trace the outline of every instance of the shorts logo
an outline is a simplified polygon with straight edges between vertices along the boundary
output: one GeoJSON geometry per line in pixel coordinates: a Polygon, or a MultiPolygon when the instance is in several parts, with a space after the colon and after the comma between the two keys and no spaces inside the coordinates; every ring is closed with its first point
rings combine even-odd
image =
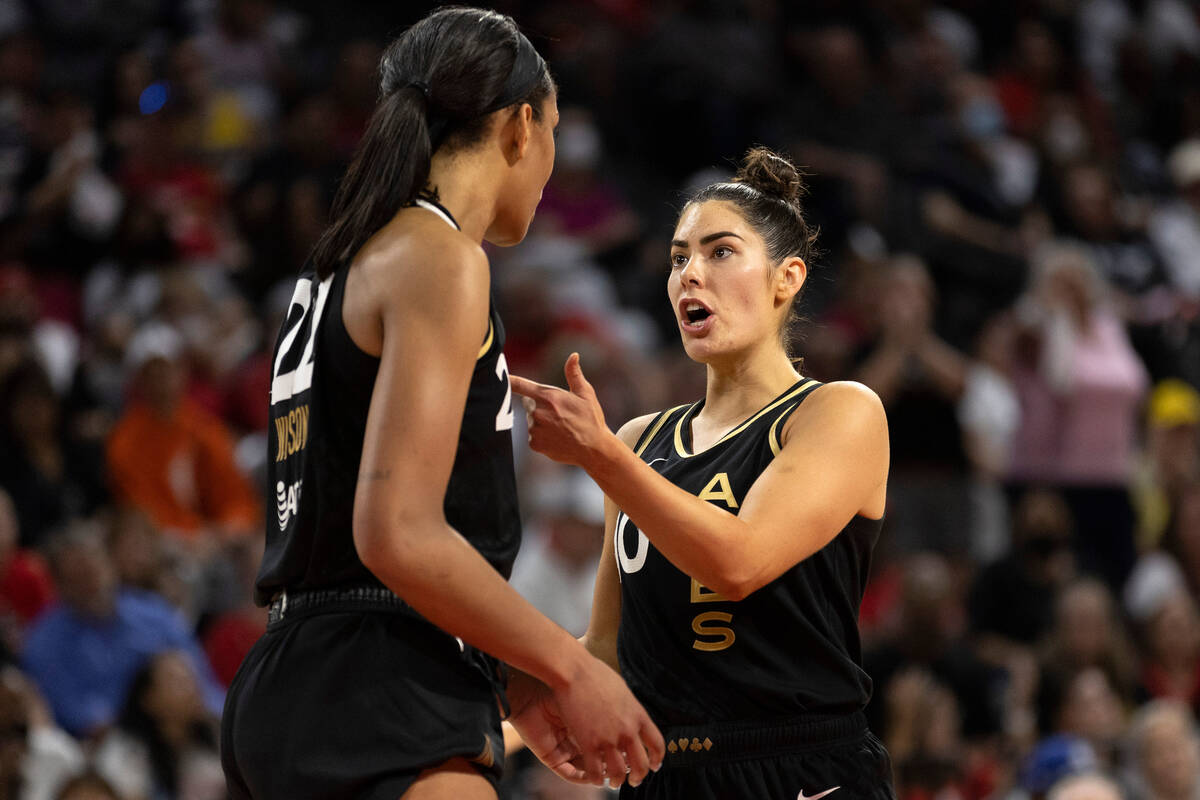
{"type": "Polygon", "coordinates": [[[292,515],[298,513],[298,504],[303,480],[299,480],[289,486],[280,481],[276,484],[277,517],[279,525],[281,531],[286,529],[292,515]]]}
{"type": "Polygon", "coordinates": [[[802,789],[797,796],[797,800],[818,800],[838,790],[841,786],[836,786],[813,795],[806,795],[802,789]]]}

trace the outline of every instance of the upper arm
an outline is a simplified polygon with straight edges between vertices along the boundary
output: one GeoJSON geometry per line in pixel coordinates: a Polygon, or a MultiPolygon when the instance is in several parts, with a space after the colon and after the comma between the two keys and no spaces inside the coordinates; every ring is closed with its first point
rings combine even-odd
{"type": "Polygon", "coordinates": [[[816,389],[792,415],[785,427],[781,451],[748,490],[738,517],[754,531],[753,542],[759,553],[753,585],[760,587],[825,546],[857,514],[875,518],[883,515],[888,468],[889,448],[886,418],[880,399],[867,387],[853,382],[837,382],[816,389]]]}
{"type": "Polygon", "coordinates": [[[422,252],[420,270],[385,263],[372,266],[391,270],[390,279],[383,283],[378,307],[383,337],[379,366],[369,408],[354,506],[354,535],[361,552],[364,537],[372,530],[401,530],[400,520],[443,519],[443,499],[457,449],[456,444],[475,361],[488,324],[488,267],[482,250],[460,237],[446,237],[422,252]]]}
{"type": "MultiPolygon", "coordinates": [[[[615,556],[615,532],[616,520],[619,510],[613,501],[605,496],[605,521],[604,542],[596,577],[591,616],[586,641],[590,652],[614,668],[618,669],[616,647],[621,608],[620,579],[615,556]]],[[[618,430],[617,437],[632,449],[655,415],[651,414],[630,420],[618,430]]]]}

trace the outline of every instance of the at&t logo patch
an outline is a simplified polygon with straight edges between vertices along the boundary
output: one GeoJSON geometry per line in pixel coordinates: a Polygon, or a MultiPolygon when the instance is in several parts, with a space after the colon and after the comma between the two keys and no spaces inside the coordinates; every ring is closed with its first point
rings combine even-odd
{"type": "Polygon", "coordinates": [[[298,512],[298,506],[303,480],[299,480],[289,486],[280,481],[276,484],[277,517],[280,530],[285,530],[292,516],[298,512]]]}

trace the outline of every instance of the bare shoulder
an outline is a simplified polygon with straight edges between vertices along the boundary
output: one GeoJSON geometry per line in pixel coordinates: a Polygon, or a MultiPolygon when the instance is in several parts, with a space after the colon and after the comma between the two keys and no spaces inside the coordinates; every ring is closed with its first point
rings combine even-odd
{"type": "Polygon", "coordinates": [[[829,430],[860,434],[887,436],[886,414],[882,403],[875,392],[864,384],[854,381],[834,381],[818,387],[797,409],[785,426],[783,433],[786,438],[796,428],[814,426],[829,430]]]}
{"type": "Polygon", "coordinates": [[[657,412],[633,418],[622,425],[619,429],[616,434],[620,440],[632,449],[636,446],[637,441],[641,436],[649,425],[657,415],[657,412]]]}
{"type": "Polygon", "coordinates": [[[379,299],[407,300],[406,304],[428,307],[427,303],[440,297],[449,301],[465,299],[462,292],[482,288],[485,294],[490,281],[490,271],[486,254],[478,243],[436,218],[413,214],[400,214],[364,246],[355,261],[354,268],[360,270],[363,281],[379,299]]]}

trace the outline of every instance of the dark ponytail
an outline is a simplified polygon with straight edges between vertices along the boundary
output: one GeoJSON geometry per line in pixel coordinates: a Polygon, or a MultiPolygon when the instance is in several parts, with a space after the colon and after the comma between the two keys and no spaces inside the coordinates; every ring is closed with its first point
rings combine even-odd
{"type": "MultiPolygon", "coordinates": [[[[801,199],[806,192],[803,175],[788,158],[765,147],[757,146],[747,151],[737,173],[731,181],[711,184],[694,193],[686,205],[714,200],[726,201],[734,205],[745,220],[763,240],[772,266],[787,258],[799,257],[811,268],[817,255],[816,242],[818,231],[809,225],[804,216],[801,199]]],[[[781,333],[785,348],[791,354],[793,329],[800,320],[799,310],[800,292],[795,297],[781,333]]]]}
{"type": "Polygon", "coordinates": [[[332,222],[315,245],[311,259],[321,280],[349,259],[403,207],[412,203],[427,187],[432,155],[441,148],[462,149],[478,143],[486,131],[489,114],[516,104],[529,103],[536,119],[541,119],[542,103],[555,88],[544,61],[508,15],[474,8],[454,7],[439,9],[413,26],[387,47],[380,61],[380,99],[330,209],[332,222]]]}

